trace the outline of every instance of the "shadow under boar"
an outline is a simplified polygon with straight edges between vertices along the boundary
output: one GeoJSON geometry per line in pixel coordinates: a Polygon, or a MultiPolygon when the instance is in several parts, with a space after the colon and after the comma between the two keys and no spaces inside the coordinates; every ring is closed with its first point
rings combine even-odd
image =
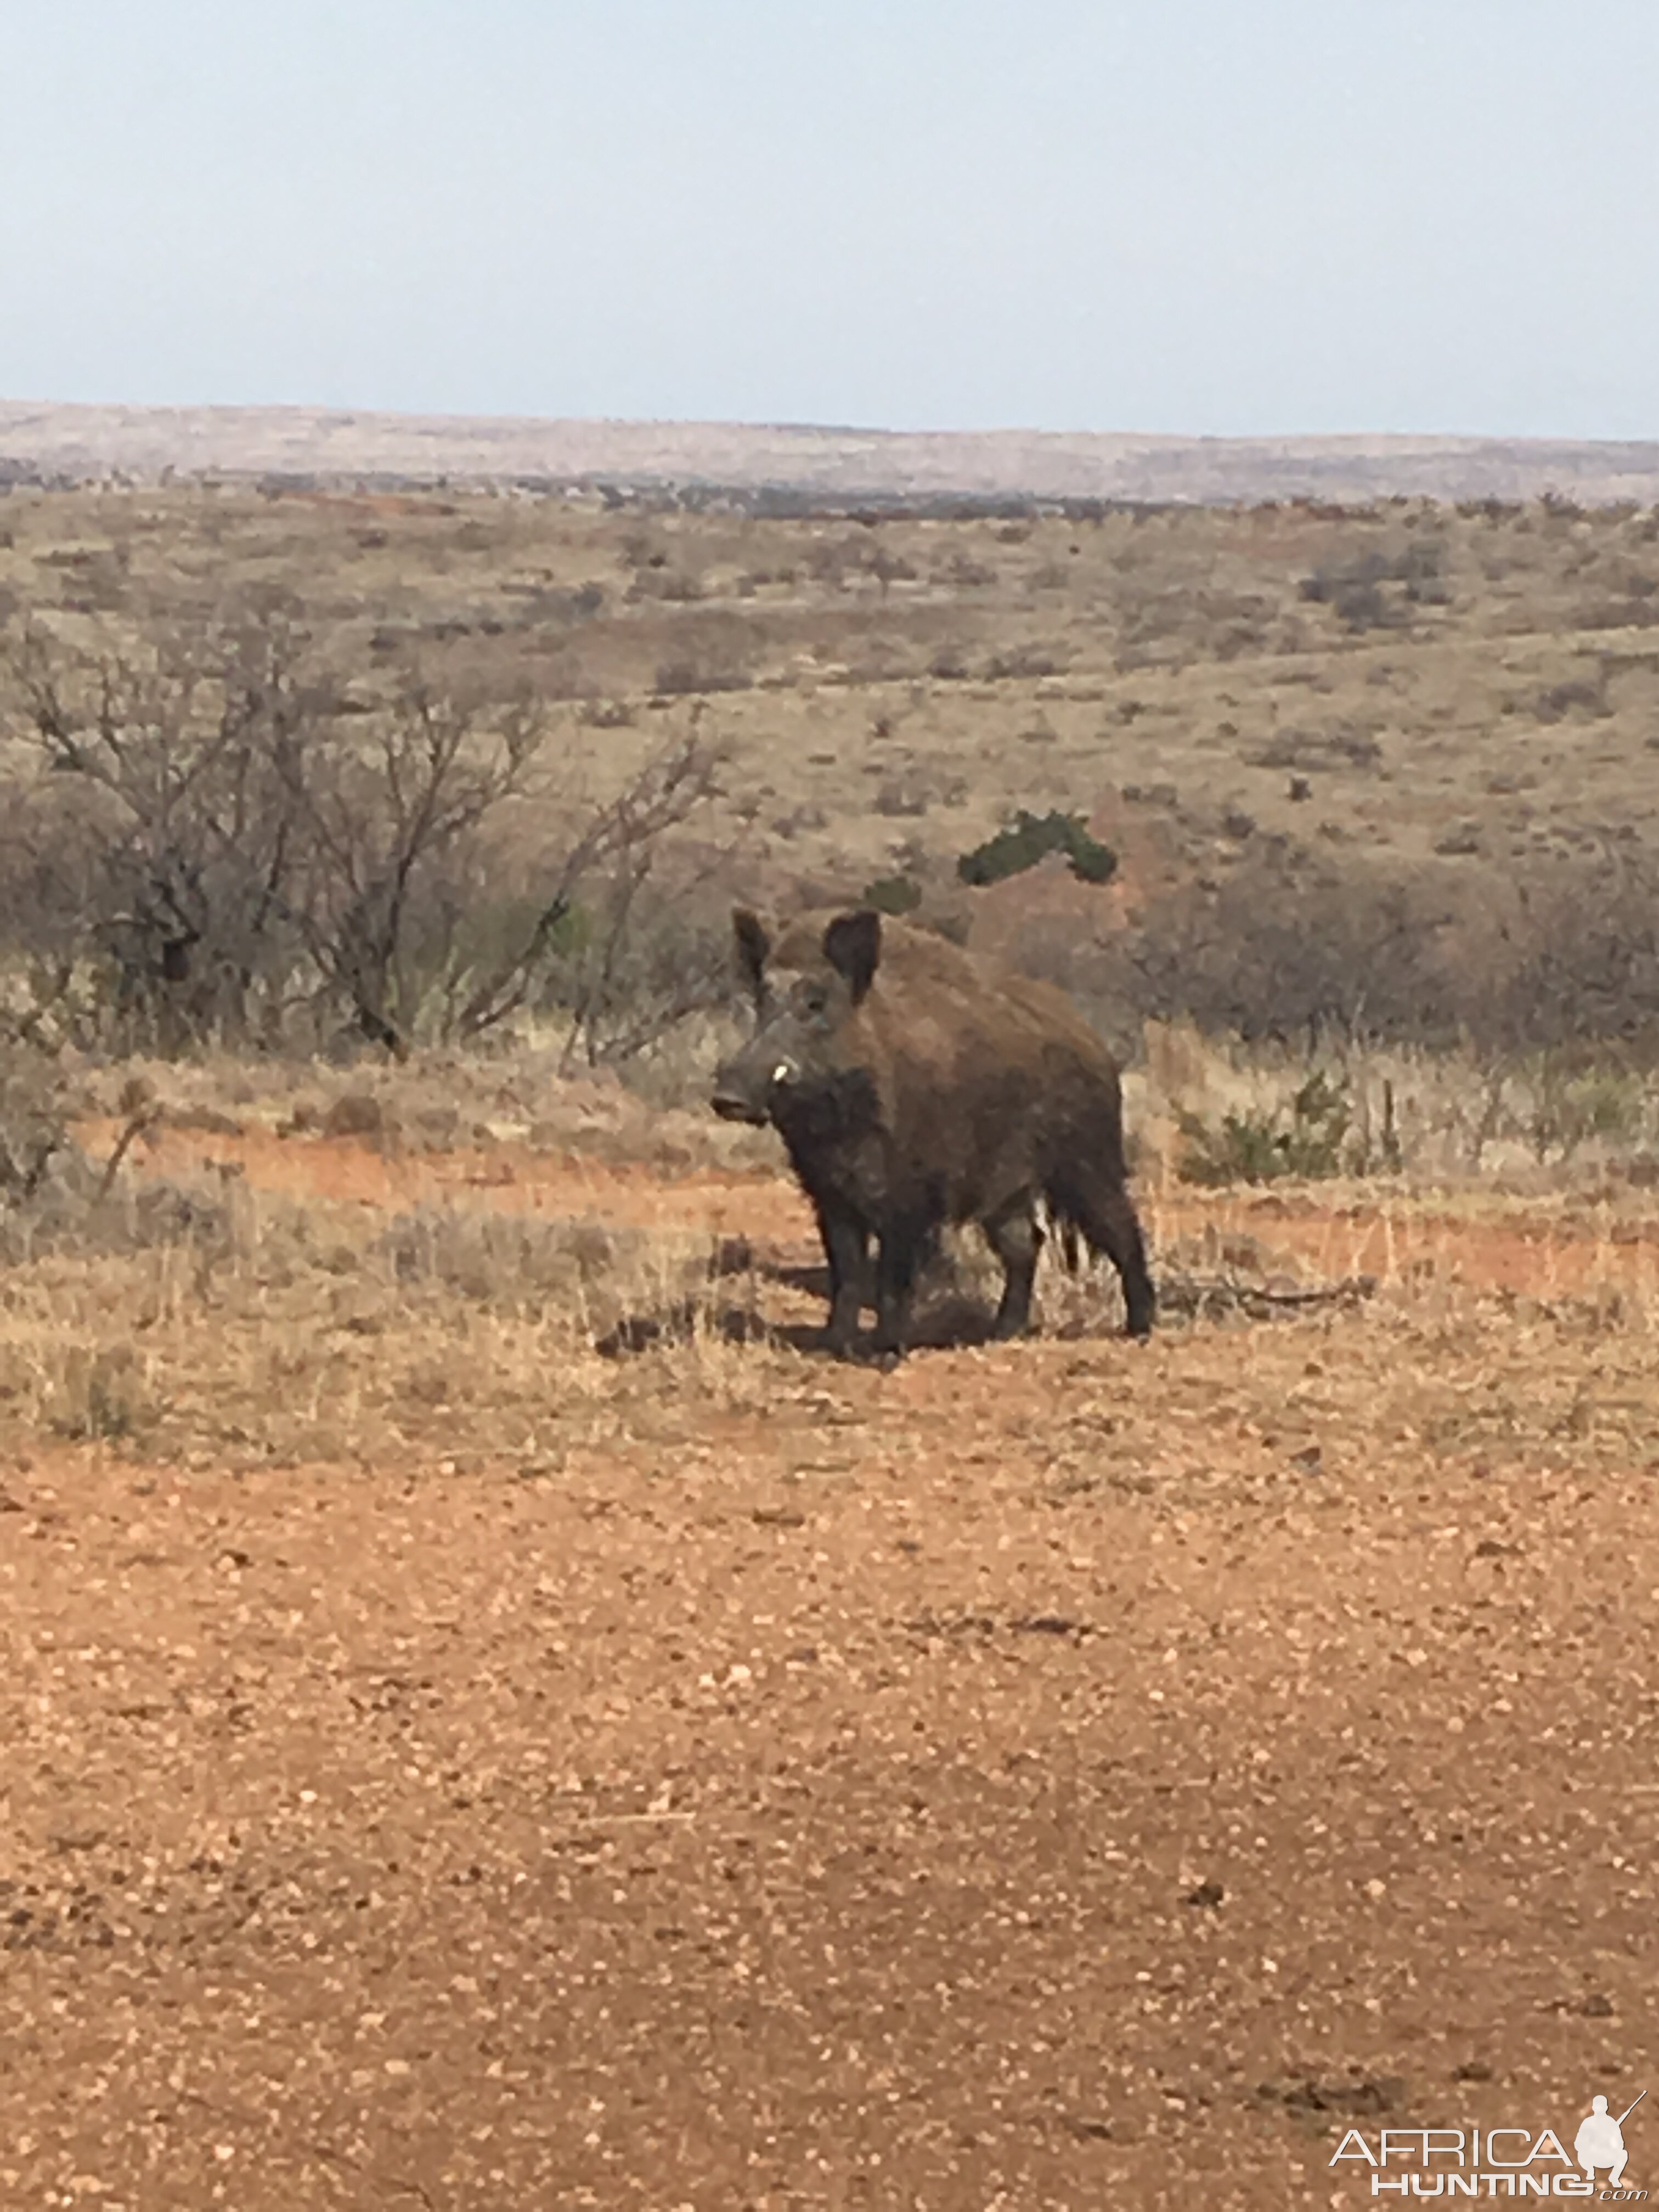
{"type": "Polygon", "coordinates": [[[774,938],[755,913],[738,908],[732,915],[738,960],[757,1012],[754,1036],[716,1073],[712,1104],[723,1117],[776,1127],[817,1217],[832,1284],[828,1345],[843,1355],[851,1348],[862,1310],[871,1238],[876,1241],[877,1350],[903,1352],[917,1265],[945,1224],[977,1223],[1006,1271],[994,1334],[1007,1339],[1027,1329],[1042,1234],[1036,1214],[1042,1200],[1074,1253],[1077,1234],[1114,1263],[1123,1285],[1129,1334],[1146,1336],[1155,1304],[1139,1225],[1126,1188],[1120,1072],[1103,1043],[1063,993],[977,959],[939,937],[861,909],[799,916],[774,938]]]}

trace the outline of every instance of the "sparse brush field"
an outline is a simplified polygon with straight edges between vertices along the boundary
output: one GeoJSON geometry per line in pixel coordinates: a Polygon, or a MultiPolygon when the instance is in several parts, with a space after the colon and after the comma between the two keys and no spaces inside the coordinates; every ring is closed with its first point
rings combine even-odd
{"type": "MultiPolygon", "coordinates": [[[[0,1605],[6,1820],[0,1850],[0,2196],[20,2205],[836,2208],[1358,2205],[1370,2169],[1328,2163],[1348,2128],[1552,2127],[1568,2145],[1595,2093],[1622,2112],[1655,2069],[1659,1709],[1659,1145],[1653,826],[1659,801],[1659,535],[1653,516],[1565,508],[768,516],[487,496],[289,494],[190,487],[0,499],[6,807],[0,838],[0,1605]],[[1043,1267],[1036,1338],[991,1346],[986,1255],[953,1245],[927,1290],[921,1350],[892,1374],[822,1358],[820,1255],[772,1142],[703,1109],[708,1066],[732,1026],[724,908],[861,894],[1065,980],[1126,1049],[1138,1184],[1165,1307],[1150,1346],[1122,1341],[1110,1273],[1043,1267]]],[[[1640,2106],[1627,2127],[1631,2185],[1652,2186],[1640,2106]]]]}
{"type": "Polygon", "coordinates": [[[1356,860],[1460,860],[1451,878],[1642,840],[1659,801],[1659,514],[1547,503],[1462,511],[1406,501],[1359,512],[1285,507],[918,519],[902,513],[774,518],[519,498],[183,491],[13,494],[4,501],[0,608],[83,643],[152,643],[158,626],[221,623],[252,608],[299,614],[320,656],[362,700],[415,660],[439,689],[509,696],[521,680],[565,708],[558,743],[600,787],[638,765],[676,699],[712,696],[734,763],[715,833],[787,874],[853,875],[902,864],[914,844],[937,859],[985,837],[1018,805],[1093,809],[1124,797],[1145,835],[1191,862],[1216,866],[1260,840],[1357,847],[1356,860]]]}

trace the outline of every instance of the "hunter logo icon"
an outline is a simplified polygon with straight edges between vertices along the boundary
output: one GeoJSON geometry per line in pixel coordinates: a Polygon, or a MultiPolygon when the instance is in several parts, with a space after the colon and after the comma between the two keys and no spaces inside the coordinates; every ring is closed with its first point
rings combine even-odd
{"type": "Polygon", "coordinates": [[[1608,2167],[1607,2185],[1616,2190],[1621,2183],[1628,2156],[1623,2140],[1622,2125],[1647,2093],[1644,2089],[1617,2120],[1608,2114],[1607,2096],[1599,2094],[1593,2098],[1591,2112],[1582,2122],[1574,2141],[1574,2155],[1587,2179],[1593,2180],[1596,2168],[1608,2167]]]}
{"type": "Polygon", "coordinates": [[[1622,2128],[1648,2093],[1644,2088],[1617,2118],[1609,2113],[1606,2095],[1595,2095],[1568,2151],[1564,2136],[1553,2128],[1516,2125],[1383,2129],[1372,2138],[1362,2129],[1349,2128],[1328,2162],[1333,2170],[1356,2165],[1366,2172],[1370,2197],[1570,2197],[1630,2203],[1647,2201],[1646,2189],[1623,2186],[1628,2159],[1622,2128]]]}

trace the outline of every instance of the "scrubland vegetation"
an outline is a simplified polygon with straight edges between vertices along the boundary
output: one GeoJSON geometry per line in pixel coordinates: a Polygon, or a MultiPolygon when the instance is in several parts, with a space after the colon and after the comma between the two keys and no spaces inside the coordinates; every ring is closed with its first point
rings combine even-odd
{"type": "MultiPolygon", "coordinates": [[[[162,1312],[248,1310],[361,1342],[386,1406],[449,1402],[441,1382],[400,1375],[374,1338],[421,1306],[507,1330],[527,1374],[598,1341],[657,1341],[666,1314],[744,1334],[708,1225],[608,1222],[600,1201],[529,1224],[416,1207],[368,1234],[330,1218],[317,1187],[256,1195],[234,1140],[324,1136],[400,1158],[485,1152],[631,1163],[663,1178],[763,1175],[774,1155],[702,1112],[706,1070],[734,1019],[726,917],[734,896],[775,906],[866,897],[1065,984],[1125,1057],[1137,1171],[1152,1190],[1328,1183],[1387,1208],[1487,1195],[1643,1215],[1659,1172],[1652,1068],[1659,1038],[1659,516],[1542,503],[1230,510],[997,507],[862,511],[202,486],[13,492],[0,507],[0,934],[7,1066],[0,1160],[15,1317],[33,1304],[42,1350],[11,1378],[14,1413],[76,1433],[124,1433],[178,1390],[143,1387],[137,1345],[162,1312]],[[161,1139],[193,1129],[226,1137],[226,1154],[161,1177],[161,1139]]],[[[285,1395],[276,1352],[257,1361],[234,1426],[252,1433],[285,1395]]]]}
{"type": "Polygon", "coordinates": [[[1249,1048],[1283,1064],[1282,1110],[1313,1075],[1341,1092],[1313,1143],[1239,1125],[1240,1169],[1401,1166],[1419,1132],[1396,1082],[1389,1121],[1364,1064],[1379,1051],[1462,1058],[1465,1164],[1645,1143],[1643,1080],[1659,1030],[1653,836],[1659,813],[1659,518],[1647,512],[1395,501],[1367,509],[759,512],[522,497],[287,492],[275,487],[12,492],[0,508],[0,761],[8,797],[0,876],[6,1023],[19,1050],[92,1056],[514,1050],[558,1036],[562,1069],[612,1067],[667,1096],[729,995],[723,915],[734,894],[783,904],[867,896],[1065,982],[1137,1063],[1145,1022],[1188,1023],[1231,1057],[1249,1048]]]}
{"type": "Polygon", "coordinates": [[[1658,1306],[1659,516],[1566,507],[820,512],[270,486],[41,491],[0,498],[0,1557],[9,1786],[0,2185],[33,2203],[1148,2204],[1189,2179],[1218,2203],[1327,2203],[1332,2140],[1355,2115],[1498,2126],[1583,2111],[1589,2081],[1639,2074],[1653,1968],[1651,1758],[1652,1349],[1658,1306]],[[1117,1342],[1115,1284],[1044,1262],[1036,1340],[991,1347],[987,1255],[943,1254],[915,1358],[893,1374],[825,1362],[813,1225],[769,1139],[709,1113],[706,1077],[733,1024],[728,908],[865,897],[1066,984],[1125,1057],[1134,1170],[1164,1305],[1149,1346],[1117,1342]]]}

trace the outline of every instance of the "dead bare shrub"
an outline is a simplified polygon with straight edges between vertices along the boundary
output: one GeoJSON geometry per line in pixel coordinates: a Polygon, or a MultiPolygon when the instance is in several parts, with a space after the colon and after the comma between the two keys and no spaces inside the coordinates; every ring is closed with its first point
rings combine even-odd
{"type": "Polygon", "coordinates": [[[1186,885],[1151,902],[1134,933],[1076,949],[1095,994],[1118,995],[1144,1018],[1194,1020],[1206,1032],[1295,1044],[1324,1037],[1445,1048],[1465,1043],[1488,1055],[1529,1055],[1588,1042],[1659,1054],[1659,881],[1628,856],[1611,877],[1604,860],[1543,865],[1511,877],[1501,899],[1485,884],[1352,866],[1338,874],[1292,848],[1255,851],[1220,880],[1186,885]]]}
{"type": "Polygon", "coordinates": [[[697,725],[672,731],[610,800],[584,805],[560,791],[547,714],[522,692],[495,698],[437,692],[411,673],[386,697],[358,698],[283,612],[236,609],[191,630],[159,632],[143,652],[73,647],[40,629],[11,641],[3,668],[35,756],[0,844],[0,938],[11,957],[15,1024],[45,1038],[172,1054],[212,1039],[319,1046],[344,1021],[357,1037],[402,1056],[420,1036],[473,1038],[508,1019],[542,992],[560,954],[557,933],[581,886],[620,869],[639,873],[642,855],[696,812],[714,791],[718,753],[697,725]],[[532,797],[560,825],[553,852],[512,876],[503,866],[502,834],[532,797]]]}
{"type": "Polygon", "coordinates": [[[68,1147],[68,1125],[52,1064],[37,1054],[13,1049],[0,1063],[0,1211],[27,1204],[38,1193],[53,1163],[68,1147]]]}
{"type": "Polygon", "coordinates": [[[570,1025],[558,1073],[621,1066],[649,1051],[690,1018],[724,1004],[730,993],[729,923],[726,854],[696,856],[665,855],[661,848],[645,841],[617,856],[582,905],[571,910],[571,935],[544,1002],[565,1015],[570,1025]]]}

